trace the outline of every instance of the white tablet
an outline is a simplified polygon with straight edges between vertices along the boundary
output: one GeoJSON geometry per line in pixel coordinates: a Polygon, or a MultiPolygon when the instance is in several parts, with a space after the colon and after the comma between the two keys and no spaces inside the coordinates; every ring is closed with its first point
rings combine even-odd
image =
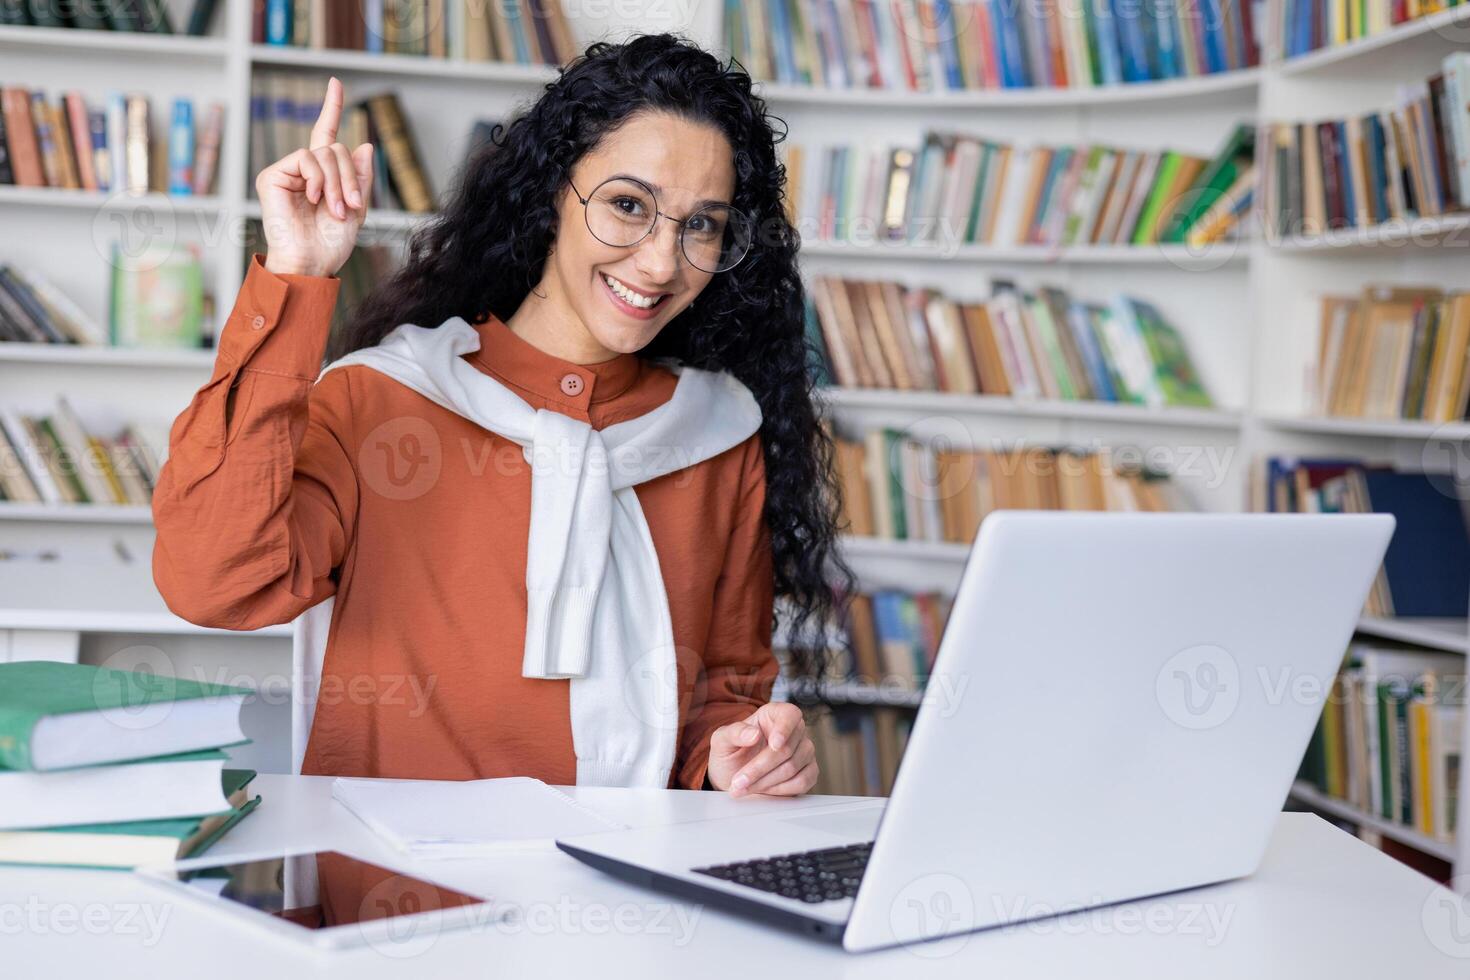
{"type": "Polygon", "coordinates": [[[512,908],[499,906],[492,900],[467,894],[334,851],[252,856],[225,861],[203,857],[165,866],[138,868],[137,873],[146,881],[277,936],[323,950],[366,945],[388,955],[409,956],[423,952],[443,930],[492,927],[513,917],[512,908]]]}

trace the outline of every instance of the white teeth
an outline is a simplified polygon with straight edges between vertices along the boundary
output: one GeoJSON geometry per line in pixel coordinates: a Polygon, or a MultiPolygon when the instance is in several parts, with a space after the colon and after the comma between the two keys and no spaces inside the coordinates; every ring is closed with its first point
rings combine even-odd
{"type": "Polygon", "coordinates": [[[617,295],[632,305],[645,309],[650,308],[658,302],[659,297],[646,297],[633,291],[611,276],[604,274],[604,280],[617,295]]]}

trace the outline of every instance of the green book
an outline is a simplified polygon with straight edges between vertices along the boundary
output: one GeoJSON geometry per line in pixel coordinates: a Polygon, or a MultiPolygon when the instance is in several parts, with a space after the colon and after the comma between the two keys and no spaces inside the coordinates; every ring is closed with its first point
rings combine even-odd
{"type": "Polygon", "coordinates": [[[261,797],[250,797],[247,787],[257,774],[253,770],[225,769],[221,775],[222,790],[232,806],[228,812],[200,817],[73,826],[32,830],[0,832],[0,864],[62,866],[98,868],[131,868],[149,864],[162,864],[202,854],[259,805],[261,797]]]}
{"type": "Polygon", "coordinates": [[[888,497],[894,530],[894,538],[900,540],[908,539],[908,531],[905,513],[905,486],[904,482],[902,444],[904,434],[898,430],[885,428],[882,432],[884,457],[884,474],[888,480],[889,488],[888,497]]]}
{"type": "Polygon", "coordinates": [[[1026,294],[1024,298],[1026,313],[1034,324],[1049,363],[1048,365],[1037,365],[1043,369],[1050,368],[1062,400],[1076,400],[1078,396],[1066,358],[1062,349],[1057,326],[1053,319],[1050,308],[1044,300],[1033,294],[1026,294]]]}
{"type": "Polygon", "coordinates": [[[141,672],[122,671],[82,664],[25,661],[0,664],[0,769],[45,771],[157,757],[245,742],[238,715],[247,689],[141,672]]]}
{"type": "Polygon", "coordinates": [[[1166,405],[1209,407],[1212,403],[1188,355],[1181,336],[1150,303],[1132,300],[1135,317],[1154,367],[1155,378],[1166,405]]]}
{"type": "Polygon", "coordinates": [[[962,241],[966,243],[978,242],[979,224],[988,171],[999,152],[988,143],[980,143],[980,160],[973,187],[971,205],[966,222],[962,241]]]}
{"type": "Polygon", "coordinates": [[[1182,243],[1190,229],[1235,182],[1244,169],[1253,164],[1255,128],[1242,122],[1236,126],[1220,150],[1196,179],[1187,202],[1168,223],[1159,241],[1168,243],[1182,243]]]}
{"type": "Polygon", "coordinates": [[[1174,151],[1166,151],[1155,175],[1154,181],[1139,217],[1132,238],[1132,244],[1137,245],[1153,244],[1152,230],[1156,225],[1160,213],[1167,203],[1167,198],[1182,162],[1181,154],[1174,151]]]}
{"type": "Polygon", "coordinates": [[[830,358],[822,333],[815,304],[811,296],[807,294],[804,304],[804,329],[811,375],[816,386],[821,387],[833,386],[834,380],[829,366],[830,358]]]}
{"type": "Polygon", "coordinates": [[[56,458],[58,469],[54,471],[73,493],[77,502],[88,503],[92,502],[78,475],[78,466],[84,465],[84,461],[74,459],[71,453],[67,451],[64,444],[57,434],[49,416],[34,418],[35,426],[45,445],[36,447],[56,458]]]}

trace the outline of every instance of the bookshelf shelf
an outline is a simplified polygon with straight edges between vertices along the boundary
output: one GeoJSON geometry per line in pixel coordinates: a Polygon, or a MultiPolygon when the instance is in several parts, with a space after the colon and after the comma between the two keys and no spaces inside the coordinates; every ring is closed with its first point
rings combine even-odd
{"type": "Polygon", "coordinates": [[[979,415],[1006,415],[1036,418],[1101,420],[1139,425],[1228,430],[1238,430],[1241,424],[1241,414],[1230,410],[1180,407],[1153,408],[1137,405],[1095,401],[1016,400],[1008,397],[925,391],[825,387],[818,390],[821,401],[835,408],[920,412],[946,412],[979,415]]]}
{"type": "MultiPolygon", "coordinates": [[[[1350,70],[1356,60],[1366,55],[1447,29],[1470,26],[1470,9],[1462,5],[1409,21],[1382,32],[1347,43],[1320,49],[1281,61],[1278,70],[1284,75],[1298,76],[1327,71],[1350,70]]],[[[1446,43],[1453,43],[1455,39],[1447,38],[1446,43]]]]}
{"type": "Polygon", "coordinates": [[[1270,248],[1281,252],[1342,254],[1361,252],[1470,246],[1470,214],[1461,213],[1425,218],[1418,218],[1371,227],[1333,230],[1321,235],[1288,237],[1269,244],[1270,248]]]}
{"type": "Polygon", "coordinates": [[[11,47],[41,48],[78,52],[92,58],[100,54],[136,57],[163,55],[170,57],[209,60],[224,60],[230,48],[224,38],[63,28],[5,25],[0,27],[0,49],[11,47]]]}
{"type": "Polygon", "coordinates": [[[774,103],[822,106],[856,106],[866,108],[926,109],[1057,108],[1117,104],[1132,104],[1142,101],[1198,99],[1253,90],[1260,82],[1260,69],[1250,68],[1184,79],[1111,85],[1061,88],[1020,88],[922,92],[882,89],[837,89],[761,81],[756,84],[756,93],[774,103]]]}
{"type": "Polygon", "coordinates": [[[1464,619],[1446,618],[1386,618],[1364,617],[1358,622],[1358,632],[1379,638],[1404,642],[1440,651],[1464,654],[1470,654],[1470,625],[1464,619]]]}
{"type": "Polygon", "coordinates": [[[1262,416],[1261,421],[1265,426],[1282,431],[1376,438],[1412,439],[1419,440],[1430,438],[1455,441],[1470,440],[1470,422],[1439,423],[1416,420],[1375,419],[1319,417],[1262,416]]]}
{"type": "Polygon", "coordinates": [[[983,264],[1085,265],[1174,267],[1187,271],[1214,269],[1224,265],[1245,264],[1250,250],[1243,242],[1227,242],[1201,249],[1180,245],[1133,246],[998,246],[986,244],[940,244],[897,242],[852,242],[815,239],[801,243],[801,254],[812,257],[931,263],[937,261],[983,264]]]}
{"type": "Polygon", "coordinates": [[[182,213],[210,214],[219,212],[226,207],[222,199],[214,195],[172,195],[157,193],[134,195],[122,191],[106,192],[44,187],[25,187],[4,184],[0,189],[0,206],[17,206],[63,208],[87,210],[129,210],[152,209],[182,213]]]}
{"type": "Polygon", "coordinates": [[[376,54],[353,50],[304,48],[261,44],[250,45],[250,59],[255,65],[304,68],[326,71],[409,77],[460,79],[521,85],[546,83],[555,79],[558,70],[550,66],[492,62],[479,62],[398,54],[376,54]]]}
{"type": "Polygon", "coordinates": [[[0,361],[76,366],[119,367],[149,369],[181,369],[207,372],[214,363],[215,353],[214,349],[153,349],[91,345],[0,342],[0,361]]]}
{"type": "Polygon", "coordinates": [[[84,611],[16,610],[0,607],[0,622],[8,629],[110,633],[287,638],[293,636],[290,624],[274,625],[254,630],[236,630],[202,627],[167,612],[142,612],[84,611]]]}
{"type": "Polygon", "coordinates": [[[0,504],[0,520],[35,521],[52,521],[83,524],[152,524],[151,508],[135,505],[85,504],[31,504],[4,502],[0,504]]]}
{"type": "MultiPolygon", "coordinates": [[[[437,212],[421,213],[392,209],[370,209],[363,223],[363,229],[409,233],[437,216],[437,212]]],[[[262,211],[259,200],[248,200],[243,203],[242,212],[246,218],[260,219],[262,211]]]]}
{"type": "Polygon", "coordinates": [[[913,559],[960,564],[964,562],[969,552],[969,546],[960,543],[899,539],[890,539],[852,535],[846,535],[841,538],[840,546],[847,557],[863,559],[913,559]]]}
{"type": "Polygon", "coordinates": [[[1310,808],[1353,823],[1445,861],[1454,862],[1457,856],[1456,844],[1425,835],[1414,829],[1366,812],[1348,802],[1329,796],[1308,783],[1297,781],[1293,785],[1289,795],[1310,808]]]}

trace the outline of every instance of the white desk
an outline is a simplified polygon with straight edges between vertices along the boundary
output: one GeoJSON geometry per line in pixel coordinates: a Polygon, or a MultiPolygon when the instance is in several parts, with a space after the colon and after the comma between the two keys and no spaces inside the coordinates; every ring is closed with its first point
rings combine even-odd
{"type": "MultiPolygon", "coordinates": [[[[624,885],[559,854],[523,855],[471,862],[411,862],[386,851],[353,817],[330,801],[328,778],[261,776],[262,806],[212,850],[220,858],[280,847],[332,847],[469,892],[515,902],[527,912],[517,927],[446,933],[413,945],[411,958],[370,947],[332,954],[307,954],[194,906],[141,887],[127,873],[0,868],[0,963],[6,976],[63,978],[192,977],[292,980],[297,976],[390,977],[692,978],[769,976],[775,967],[782,977],[965,978],[1159,977],[1380,979],[1405,976],[1420,980],[1470,976],[1470,931],[1455,935],[1450,893],[1314,816],[1283,813],[1261,870],[1250,879],[1071,917],[1018,925],[949,941],[941,956],[923,946],[853,956],[840,949],[758,926],[714,909],[669,901],[657,893],[624,885]]],[[[628,824],[674,823],[769,807],[803,808],[834,801],[833,797],[734,800],[715,792],[572,789],[577,798],[628,824]]]]}

